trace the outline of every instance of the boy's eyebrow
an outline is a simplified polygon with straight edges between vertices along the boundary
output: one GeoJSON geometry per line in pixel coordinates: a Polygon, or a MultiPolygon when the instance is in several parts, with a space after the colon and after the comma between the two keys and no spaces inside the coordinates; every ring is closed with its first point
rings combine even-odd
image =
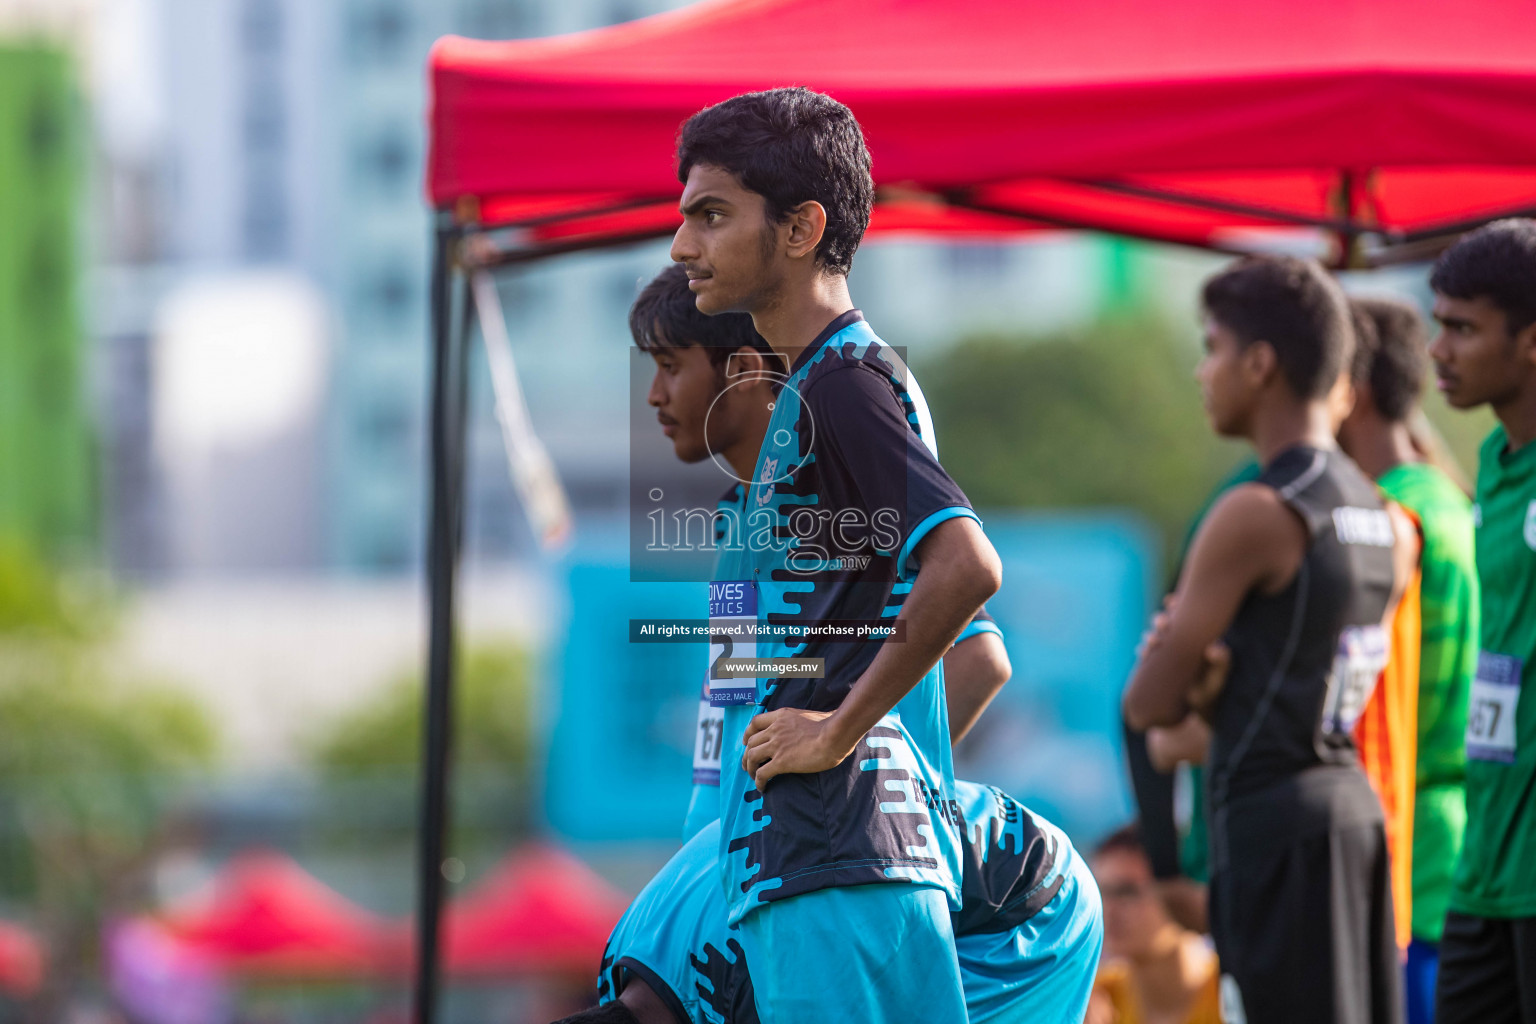
{"type": "Polygon", "coordinates": [[[707,194],[695,198],[686,205],[680,207],[680,212],[685,216],[692,214],[709,204],[724,205],[729,205],[727,201],[714,195],[707,194]]]}
{"type": "Polygon", "coordinates": [[[1432,314],[1433,319],[1445,326],[1456,327],[1464,327],[1473,325],[1471,320],[1453,315],[1446,315],[1432,314]]]}

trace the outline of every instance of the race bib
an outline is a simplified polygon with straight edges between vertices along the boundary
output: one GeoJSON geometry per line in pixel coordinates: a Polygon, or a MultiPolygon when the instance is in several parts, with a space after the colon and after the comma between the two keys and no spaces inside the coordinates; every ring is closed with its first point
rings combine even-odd
{"type": "Polygon", "coordinates": [[[1387,661],[1388,646],[1385,631],[1379,624],[1346,628],[1342,631],[1332,670],[1329,677],[1322,724],[1323,732],[1338,735],[1350,735],[1375,689],[1387,661]]]}
{"type": "Polygon", "coordinates": [[[1486,761],[1514,762],[1517,750],[1516,715],[1519,700],[1523,664],[1520,658],[1489,652],[1479,652],[1477,672],[1471,689],[1465,738],[1468,758],[1486,761]]]}
{"type": "Polygon", "coordinates": [[[754,630],[757,625],[757,589],[751,581],[714,581],[709,584],[710,628],[709,666],[706,679],[709,704],[715,707],[757,704],[756,678],[725,677],[721,673],[721,663],[728,658],[756,658],[757,648],[754,630]]]}
{"type": "Polygon", "coordinates": [[[723,743],[724,711],[722,707],[711,705],[707,698],[700,698],[698,720],[695,738],[693,760],[693,782],[697,785],[718,786],[720,781],[721,756],[723,743]]]}

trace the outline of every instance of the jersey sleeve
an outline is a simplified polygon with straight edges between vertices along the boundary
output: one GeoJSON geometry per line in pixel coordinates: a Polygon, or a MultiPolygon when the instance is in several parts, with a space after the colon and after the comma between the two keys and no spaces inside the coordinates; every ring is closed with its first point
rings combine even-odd
{"type": "Polygon", "coordinates": [[[963,629],[956,639],[953,646],[957,646],[967,640],[984,633],[992,633],[1001,638],[1003,634],[1000,628],[983,606],[963,629]]]}
{"type": "Polygon", "coordinates": [[[818,380],[804,400],[814,423],[817,458],[826,460],[820,471],[829,493],[828,507],[861,509],[867,517],[867,537],[881,555],[895,555],[898,578],[908,582],[917,575],[916,548],[932,529],[950,518],[965,517],[979,521],[962,490],[945,471],[917,433],[889,381],[860,364],[837,370],[818,380]]]}

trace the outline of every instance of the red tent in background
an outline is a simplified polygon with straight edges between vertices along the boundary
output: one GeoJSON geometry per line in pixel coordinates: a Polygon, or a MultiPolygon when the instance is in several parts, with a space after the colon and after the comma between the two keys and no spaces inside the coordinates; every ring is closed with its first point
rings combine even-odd
{"type": "MultiPolygon", "coordinates": [[[[586,982],[594,977],[608,937],[629,900],[570,853],[549,845],[531,843],[508,856],[472,890],[447,908],[444,931],[445,967],[452,975],[482,979],[566,976],[586,982]]],[[[401,932],[399,949],[406,946],[409,936],[401,932]]]]}
{"type": "Polygon", "coordinates": [[[29,998],[41,987],[45,969],[45,959],[41,945],[32,933],[19,925],[8,922],[0,922],[0,991],[17,998],[29,998]]]}
{"type": "Polygon", "coordinates": [[[354,977],[377,973],[383,966],[384,921],[350,902],[314,878],[289,857],[273,850],[240,854],[205,888],[156,917],[157,923],[176,939],[210,957],[216,964],[236,974],[271,977],[354,977]]]}
{"type": "MultiPolygon", "coordinates": [[[[492,42],[445,37],[429,58],[433,100],[427,190],[433,205],[456,210],[462,223],[526,227],[502,243],[514,257],[664,233],[675,226],[674,137],[683,118],[705,105],[749,89],[799,83],[827,91],[853,108],[866,130],[883,199],[872,230],[976,233],[1045,225],[1091,228],[1195,245],[1237,247],[1254,228],[1310,226],[1393,245],[1434,238],[1502,212],[1536,209],[1536,46],[1528,0],[1448,4],[1435,0],[1251,0],[1235,7],[1223,0],[1030,2],[995,0],[742,0],[706,3],[616,27],[550,39],[492,42]]],[[[1386,257],[1368,246],[1353,253],[1357,261],[1386,257]]]]}

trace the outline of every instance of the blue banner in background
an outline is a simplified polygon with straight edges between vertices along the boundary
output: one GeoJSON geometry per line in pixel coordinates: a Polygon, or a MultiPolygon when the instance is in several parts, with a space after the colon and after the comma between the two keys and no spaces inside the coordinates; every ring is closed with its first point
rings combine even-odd
{"type": "Polygon", "coordinates": [[[1002,630],[1013,671],[1012,678],[956,751],[956,775],[999,786],[1064,829],[1085,850],[1135,813],[1123,756],[1118,702],[1158,591],[1159,555],[1155,536],[1137,517],[1112,513],[1067,513],[1043,515],[984,516],[986,532],[1003,562],[1003,587],[986,606],[1002,630]]]}
{"type": "MultiPolygon", "coordinates": [[[[1000,786],[1055,822],[1085,846],[1131,817],[1132,807],[1121,757],[1118,700],[1156,591],[1157,551],[1150,531],[1129,515],[1091,514],[990,515],[985,530],[1003,559],[1004,585],[987,607],[1001,627],[1013,666],[1013,678],[956,753],[957,775],[1000,786]]],[[[554,831],[571,841],[673,840],[679,836],[691,782],[691,754],[708,648],[694,643],[630,643],[630,619],[698,618],[710,609],[705,583],[633,583],[623,561],[578,551],[568,567],[569,616],[553,693],[555,715],[547,746],[546,817],[554,831]]]]}

